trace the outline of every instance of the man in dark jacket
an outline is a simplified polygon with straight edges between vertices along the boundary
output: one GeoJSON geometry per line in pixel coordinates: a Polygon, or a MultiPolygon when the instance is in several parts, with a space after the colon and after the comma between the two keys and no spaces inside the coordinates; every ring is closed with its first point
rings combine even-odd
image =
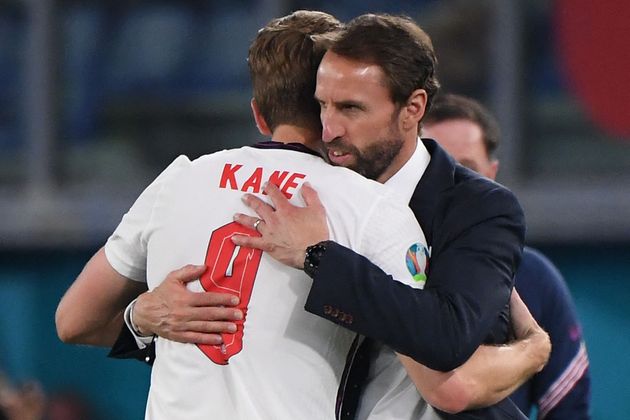
{"type": "MultiPolygon", "coordinates": [[[[238,244],[259,247],[294,267],[303,267],[314,280],[305,308],[310,312],[345,326],[369,339],[359,340],[349,358],[339,395],[339,416],[343,418],[365,418],[378,413],[388,413],[391,417],[410,401],[396,394],[396,381],[372,381],[377,371],[382,377],[396,378],[402,367],[396,364],[393,351],[409,356],[432,370],[450,371],[464,363],[481,343],[506,343],[509,339],[508,303],[513,285],[513,277],[520,261],[524,235],[524,217],[517,200],[507,189],[459,165],[432,140],[417,140],[419,123],[431,104],[438,87],[435,71],[436,60],[429,38],[412,20],[384,15],[363,15],[352,20],[324,57],[319,68],[315,96],[320,104],[324,143],[330,161],[392,186],[409,202],[425,233],[429,247],[425,290],[410,291],[360,255],[325,238],[308,235],[318,220],[310,207],[290,208],[283,202],[275,202],[276,211],[254,197],[247,197],[248,202],[262,220],[255,223],[263,238],[236,239],[238,244]]],[[[510,400],[504,400],[493,407],[459,413],[456,418],[523,418],[522,414],[510,400]]],[[[251,226],[257,219],[239,215],[238,220],[251,226]]]]}

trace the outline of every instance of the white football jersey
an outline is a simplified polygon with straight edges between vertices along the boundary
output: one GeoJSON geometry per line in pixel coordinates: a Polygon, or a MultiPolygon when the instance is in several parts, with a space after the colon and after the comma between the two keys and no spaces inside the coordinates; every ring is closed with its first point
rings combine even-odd
{"type": "Polygon", "coordinates": [[[426,246],[424,235],[411,210],[386,187],[344,168],[331,166],[299,145],[282,146],[269,142],[256,146],[218,152],[192,161],[181,155],[142,193],[107,242],[105,250],[109,263],[121,274],[134,280],[147,282],[149,289],[155,288],[170,272],[187,264],[206,264],[209,268],[200,279],[189,284],[190,290],[228,292],[239,296],[245,315],[235,334],[224,334],[224,344],[220,346],[198,346],[158,338],[146,413],[147,419],[292,419],[334,419],[336,393],[354,333],[303,310],[312,280],[302,271],[284,266],[260,251],[234,246],[230,239],[235,233],[257,236],[257,232],[234,223],[233,216],[236,212],[254,214],[241,202],[244,192],[252,193],[269,201],[262,192],[265,182],[276,183],[293,204],[304,205],[299,193],[302,184],[307,181],[316,189],[326,209],[331,239],[364,255],[398,280],[415,287],[423,287],[425,262],[418,250],[426,246]]]}

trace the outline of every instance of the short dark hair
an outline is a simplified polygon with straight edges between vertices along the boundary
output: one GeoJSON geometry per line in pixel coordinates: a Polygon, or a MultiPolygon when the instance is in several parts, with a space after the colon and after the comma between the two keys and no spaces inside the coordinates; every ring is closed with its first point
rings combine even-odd
{"type": "Polygon", "coordinates": [[[465,96],[453,94],[442,94],[437,96],[429,113],[424,118],[424,124],[438,123],[450,120],[463,119],[475,123],[481,128],[484,145],[487,153],[489,157],[493,157],[499,144],[500,134],[500,129],[497,121],[487,108],[477,101],[471,98],[465,96]]]}
{"type": "Polygon", "coordinates": [[[428,97],[426,108],[430,109],[432,101],[440,86],[436,73],[437,61],[430,37],[408,16],[383,14],[365,14],[351,20],[330,48],[335,54],[351,59],[377,65],[383,70],[393,102],[398,105],[404,104],[415,89],[425,89],[428,97]]]}
{"type": "Polygon", "coordinates": [[[317,129],[322,128],[319,116],[319,106],[313,95],[315,90],[317,69],[326,50],[327,43],[325,35],[333,33],[341,28],[341,23],[333,16],[322,12],[301,10],[281,18],[274,19],[259,31],[249,49],[248,62],[253,88],[253,95],[266,122],[272,131],[279,125],[284,124],[297,125],[317,129]]]}

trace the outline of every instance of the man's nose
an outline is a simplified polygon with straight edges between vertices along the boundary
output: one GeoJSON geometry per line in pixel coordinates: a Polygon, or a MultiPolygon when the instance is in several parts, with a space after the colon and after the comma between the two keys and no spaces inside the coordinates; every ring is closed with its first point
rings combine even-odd
{"type": "Polygon", "coordinates": [[[327,143],[339,137],[343,137],[343,127],[331,112],[326,112],[321,114],[322,120],[322,140],[327,143]]]}

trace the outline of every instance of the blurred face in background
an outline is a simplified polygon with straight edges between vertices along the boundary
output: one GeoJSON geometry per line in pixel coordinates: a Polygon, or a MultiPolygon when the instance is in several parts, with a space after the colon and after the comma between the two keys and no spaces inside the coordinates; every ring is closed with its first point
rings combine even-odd
{"type": "Polygon", "coordinates": [[[435,139],[449,154],[461,164],[473,170],[486,177],[495,180],[498,169],[498,161],[490,157],[488,154],[483,141],[483,133],[481,127],[477,124],[469,120],[463,119],[453,119],[439,122],[425,123],[422,128],[423,137],[427,137],[435,139]]]}
{"type": "Polygon", "coordinates": [[[325,55],[318,70],[315,96],[321,107],[320,115],[323,129],[322,137],[329,161],[333,164],[347,167],[369,178],[383,182],[390,178],[406,161],[415,148],[415,135],[412,135],[413,142],[405,141],[408,136],[405,129],[405,106],[397,106],[393,101],[384,79],[383,71],[379,66],[349,59],[328,51],[325,55]]]}

